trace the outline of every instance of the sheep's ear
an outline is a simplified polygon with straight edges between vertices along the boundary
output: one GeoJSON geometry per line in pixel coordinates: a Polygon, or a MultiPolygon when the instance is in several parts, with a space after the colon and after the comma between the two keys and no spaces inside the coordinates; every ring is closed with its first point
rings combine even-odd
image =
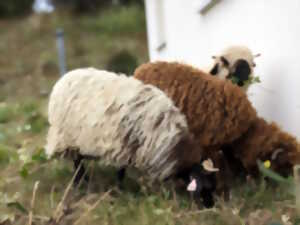
{"type": "Polygon", "coordinates": [[[229,65],[229,61],[223,56],[221,56],[220,59],[227,68],[229,65]]]}
{"type": "Polygon", "coordinates": [[[209,73],[214,76],[217,75],[219,69],[219,65],[217,62],[212,69],[211,69],[209,73]]]}

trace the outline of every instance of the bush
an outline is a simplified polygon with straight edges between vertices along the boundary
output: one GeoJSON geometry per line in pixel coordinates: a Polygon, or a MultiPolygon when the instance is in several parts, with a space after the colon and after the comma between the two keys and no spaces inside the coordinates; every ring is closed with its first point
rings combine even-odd
{"type": "Polygon", "coordinates": [[[112,71],[118,73],[124,73],[128,75],[132,75],[134,71],[138,65],[138,61],[137,58],[126,50],[123,50],[110,58],[106,66],[107,70],[112,71]]]}
{"type": "Polygon", "coordinates": [[[0,17],[8,17],[21,16],[31,12],[34,0],[3,0],[1,1],[0,2],[0,17]]]}
{"type": "Polygon", "coordinates": [[[99,9],[103,8],[106,6],[111,5],[115,3],[117,3],[120,5],[128,6],[133,4],[143,6],[144,0],[53,0],[54,5],[58,6],[58,7],[62,6],[66,6],[76,13],[84,13],[96,11],[99,9]]]}
{"type": "Polygon", "coordinates": [[[146,30],[146,23],[144,10],[139,7],[140,6],[133,5],[126,7],[110,7],[105,10],[99,14],[96,19],[93,17],[82,17],[80,21],[80,25],[82,26],[82,29],[87,29],[88,31],[97,32],[108,34],[120,35],[122,33],[127,34],[140,33],[140,32],[144,33],[146,30]]]}
{"type": "Polygon", "coordinates": [[[100,8],[101,8],[111,3],[111,0],[53,0],[54,5],[60,7],[68,7],[73,11],[76,13],[83,13],[95,11],[100,8]]]}

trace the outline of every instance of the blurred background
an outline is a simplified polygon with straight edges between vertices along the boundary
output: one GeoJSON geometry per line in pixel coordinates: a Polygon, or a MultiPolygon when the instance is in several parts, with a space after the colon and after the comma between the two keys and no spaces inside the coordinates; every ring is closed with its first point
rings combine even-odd
{"type": "Polygon", "coordinates": [[[34,138],[34,143],[42,144],[45,136],[40,132],[45,132],[47,127],[47,106],[48,96],[53,85],[60,76],[61,72],[58,47],[64,51],[65,70],[70,70],[81,67],[93,67],[131,74],[138,65],[148,60],[144,6],[143,0],[21,0],[0,1],[0,139],[0,143],[19,147],[26,138],[34,138]],[[64,50],[61,46],[61,40],[58,40],[60,31],[63,31],[64,50]]]}
{"type": "Polygon", "coordinates": [[[1,101],[29,97],[39,97],[48,93],[52,84],[60,74],[56,38],[56,29],[63,29],[64,33],[66,69],[69,70],[80,67],[92,66],[100,68],[131,74],[137,65],[147,60],[147,50],[144,8],[142,0],[55,0],[51,1],[43,0],[14,0],[10,1],[1,1],[0,6],[0,86],[1,101]]]}

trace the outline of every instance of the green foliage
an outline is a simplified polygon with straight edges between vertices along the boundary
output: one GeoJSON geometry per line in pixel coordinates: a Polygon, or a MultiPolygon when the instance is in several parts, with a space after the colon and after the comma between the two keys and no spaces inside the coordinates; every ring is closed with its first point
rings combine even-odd
{"type": "MultiPolygon", "coordinates": [[[[260,83],[261,81],[259,77],[257,76],[251,76],[244,84],[244,86],[248,86],[255,83],[260,83]]],[[[240,81],[238,77],[235,77],[233,76],[229,79],[231,80],[233,84],[238,84],[239,80],[240,81]]]]}
{"type": "Polygon", "coordinates": [[[25,164],[21,169],[19,172],[19,174],[23,179],[24,177],[24,179],[28,177],[29,173],[28,168],[28,164],[25,164]]]}
{"type": "Polygon", "coordinates": [[[7,164],[9,161],[10,155],[10,151],[9,147],[8,147],[4,145],[0,145],[0,164],[7,164]]]}
{"type": "Polygon", "coordinates": [[[0,2],[0,18],[3,17],[13,17],[23,15],[27,13],[31,12],[34,0],[5,0],[1,1],[0,2]]]}
{"type": "Polygon", "coordinates": [[[94,12],[101,8],[102,8],[110,4],[111,2],[111,0],[54,0],[53,2],[56,6],[61,7],[68,7],[75,13],[83,13],[94,12]]]}
{"type": "Polygon", "coordinates": [[[117,3],[120,5],[125,6],[134,5],[143,6],[144,4],[144,0],[53,0],[53,2],[56,6],[61,7],[67,7],[71,9],[74,13],[86,13],[95,12],[102,9],[107,9],[109,5],[110,7],[114,4],[112,3],[117,3]]]}
{"type": "Polygon", "coordinates": [[[139,7],[134,5],[127,7],[113,7],[106,10],[100,13],[99,17],[96,19],[92,17],[82,17],[80,21],[82,27],[91,31],[96,31],[102,34],[125,34],[145,32],[145,17],[144,10],[139,7]]]}
{"type": "Polygon", "coordinates": [[[14,112],[13,108],[6,104],[7,103],[3,103],[1,104],[0,105],[0,123],[5,123],[9,121],[13,118],[14,114],[14,112]]]}
{"type": "Polygon", "coordinates": [[[24,125],[25,130],[26,130],[30,131],[34,133],[38,133],[44,130],[48,125],[47,119],[39,113],[38,112],[30,115],[27,119],[25,126],[24,125]]]}
{"type": "Polygon", "coordinates": [[[106,68],[110,71],[112,71],[118,73],[123,73],[128,75],[132,75],[134,71],[138,65],[138,61],[136,57],[125,50],[123,50],[112,57],[108,62],[106,68]]]}
{"type": "Polygon", "coordinates": [[[285,178],[270,169],[266,168],[262,162],[260,161],[257,162],[258,166],[258,167],[263,176],[268,177],[279,183],[285,183],[289,185],[293,185],[293,179],[291,178],[285,178]]]}
{"type": "Polygon", "coordinates": [[[15,161],[16,161],[18,157],[16,152],[15,151],[15,150],[8,146],[1,144],[0,145],[0,164],[8,165],[10,162],[15,161]]]}
{"type": "Polygon", "coordinates": [[[262,162],[258,160],[257,162],[259,170],[261,173],[263,177],[267,177],[274,181],[278,184],[282,186],[284,186],[286,192],[291,195],[295,195],[295,188],[297,184],[295,184],[294,180],[295,179],[291,176],[287,178],[283,177],[279,174],[272,170],[268,168],[266,168],[262,162]]]}
{"type": "Polygon", "coordinates": [[[42,149],[39,149],[36,153],[32,155],[32,161],[38,162],[41,163],[45,163],[47,161],[47,157],[45,153],[45,149],[41,148],[42,149]]]}
{"type": "Polygon", "coordinates": [[[11,202],[7,203],[7,206],[13,208],[17,209],[19,211],[24,214],[28,214],[28,212],[26,208],[20,203],[16,201],[17,202],[11,202]]]}
{"type": "Polygon", "coordinates": [[[46,118],[39,112],[39,108],[37,104],[34,102],[26,102],[28,103],[24,103],[20,108],[25,118],[25,124],[21,127],[19,131],[21,132],[24,131],[29,131],[35,133],[39,133],[45,129],[48,125],[48,123],[47,118],[46,118]]]}

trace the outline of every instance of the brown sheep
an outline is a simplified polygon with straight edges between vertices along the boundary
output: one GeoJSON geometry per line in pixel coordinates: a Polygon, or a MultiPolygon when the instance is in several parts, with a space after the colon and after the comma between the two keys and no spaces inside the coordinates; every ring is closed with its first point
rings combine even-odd
{"type": "Polygon", "coordinates": [[[252,125],[247,132],[238,139],[232,143],[230,147],[230,151],[241,161],[246,170],[254,174],[258,173],[257,172],[257,160],[265,161],[268,160],[271,162],[271,169],[281,174],[286,176],[292,172],[292,166],[300,162],[300,145],[297,141],[296,138],[287,133],[282,131],[275,123],[268,123],[263,119],[258,117],[252,125]]]}
{"type": "MultiPolygon", "coordinates": [[[[247,131],[256,117],[256,112],[247,98],[246,94],[237,86],[228,81],[223,81],[204,72],[190,66],[177,63],[158,62],[154,63],[148,63],[141,66],[136,70],[134,76],[147,84],[151,84],[163,90],[174,102],[177,107],[186,115],[189,128],[199,146],[199,150],[204,148],[202,158],[211,158],[216,166],[220,168],[220,172],[216,174],[218,182],[217,187],[218,191],[222,192],[228,188],[226,183],[230,174],[228,170],[228,165],[221,150],[222,145],[231,143],[247,131]]],[[[190,154],[191,159],[194,158],[194,154],[190,154]]]]}
{"type": "Polygon", "coordinates": [[[218,182],[224,182],[227,178],[222,171],[222,167],[229,164],[233,173],[239,172],[242,168],[246,169],[245,172],[255,174],[257,171],[257,160],[270,160],[272,169],[286,175],[294,164],[300,161],[299,146],[295,138],[280,130],[280,128],[273,123],[270,124],[257,116],[256,111],[252,106],[243,90],[229,81],[221,80],[217,78],[190,66],[178,63],[158,62],[145,64],[136,69],[134,76],[147,84],[151,84],[163,90],[174,102],[177,107],[186,115],[189,128],[194,137],[198,142],[199,146],[204,147],[203,158],[211,157],[216,165],[221,167],[218,182]]]}
{"type": "Polygon", "coordinates": [[[209,75],[197,69],[190,66],[177,63],[157,62],[155,63],[149,63],[139,66],[135,72],[134,76],[145,83],[156,86],[165,92],[174,102],[177,107],[186,115],[190,131],[193,133],[201,146],[217,146],[221,144],[230,143],[247,131],[250,126],[256,117],[256,111],[248,100],[246,95],[240,88],[228,81],[223,81],[215,77],[209,75]]]}

